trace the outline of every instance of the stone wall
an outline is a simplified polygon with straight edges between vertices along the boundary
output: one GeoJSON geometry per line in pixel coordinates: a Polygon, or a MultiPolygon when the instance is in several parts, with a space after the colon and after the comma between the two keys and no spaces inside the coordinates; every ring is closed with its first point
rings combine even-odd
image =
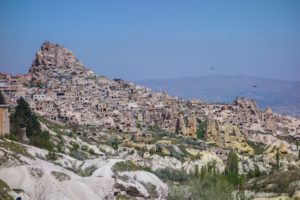
{"type": "Polygon", "coordinates": [[[8,106],[2,105],[0,105],[0,136],[2,135],[9,134],[10,132],[10,124],[9,117],[8,106]]]}

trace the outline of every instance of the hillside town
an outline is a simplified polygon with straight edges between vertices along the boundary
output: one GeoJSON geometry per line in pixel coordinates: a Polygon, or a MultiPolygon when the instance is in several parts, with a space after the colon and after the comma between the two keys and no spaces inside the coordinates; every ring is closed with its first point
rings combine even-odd
{"type": "Polygon", "coordinates": [[[198,124],[207,120],[211,123],[206,131],[209,138],[216,140],[214,135],[224,133],[231,135],[238,133],[247,137],[254,137],[257,132],[268,132],[274,135],[287,135],[298,138],[300,134],[300,121],[295,118],[280,115],[272,112],[271,107],[261,112],[258,108],[254,100],[241,98],[237,98],[232,104],[209,104],[196,100],[184,100],[177,97],[173,97],[165,93],[155,92],[147,88],[119,79],[110,80],[103,76],[98,76],[87,68],[66,48],[46,41],[37,52],[28,74],[13,76],[1,73],[0,91],[9,99],[9,104],[14,105],[21,96],[29,102],[30,106],[35,112],[52,120],[72,124],[87,125],[95,127],[99,130],[109,130],[124,133],[138,133],[150,126],[156,126],[165,131],[176,134],[181,134],[188,137],[197,138],[198,124]]]}
{"type": "MultiPolygon", "coordinates": [[[[0,106],[0,135],[8,137],[11,131],[9,116],[17,105],[20,98],[24,99],[29,105],[32,111],[37,115],[43,130],[50,132],[57,144],[56,151],[72,156],[72,152],[78,149],[86,151],[84,159],[96,159],[87,161],[75,161],[65,155],[61,154],[62,158],[58,164],[65,169],[71,168],[79,174],[93,163],[100,169],[95,171],[95,176],[105,177],[109,176],[110,188],[104,190],[105,198],[114,199],[112,188],[123,194],[125,190],[127,195],[135,195],[144,199],[149,199],[151,195],[138,183],[128,176],[125,183],[121,176],[113,179],[111,169],[118,160],[132,161],[148,169],[155,170],[167,168],[174,170],[181,170],[191,174],[212,162],[221,173],[225,170],[225,164],[232,149],[239,155],[239,174],[246,174],[256,170],[267,174],[271,172],[278,161],[277,155],[281,156],[280,166],[287,170],[291,167],[299,167],[300,163],[297,159],[299,155],[298,144],[300,140],[300,120],[296,118],[273,113],[271,108],[260,110],[254,100],[238,97],[231,104],[207,103],[197,99],[183,99],[169,95],[165,92],[157,92],[145,87],[120,79],[111,80],[104,76],[97,75],[85,66],[74,56],[70,50],[60,45],[49,42],[44,42],[38,51],[27,74],[13,76],[5,73],[0,73],[0,91],[5,98],[6,104],[0,106]],[[135,191],[130,193],[133,186],[135,191]],[[101,162],[96,160],[102,158],[101,162]]],[[[158,179],[159,198],[153,199],[166,199],[167,186],[158,179]]],[[[36,149],[30,149],[30,156],[39,158],[41,151],[36,149]]],[[[2,148],[4,156],[10,153],[2,148]]],[[[15,162],[19,165],[20,160],[16,159],[11,163],[15,162]]],[[[2,177],[8,179],[3,171],[2,177]]],[[[34,159],[28,163],[34,164],[34,159]]],[[[78,158],[77,154],[72,157],[78,158]]],[[[68,172],[71,177],[75,176],[68,172]]]]}

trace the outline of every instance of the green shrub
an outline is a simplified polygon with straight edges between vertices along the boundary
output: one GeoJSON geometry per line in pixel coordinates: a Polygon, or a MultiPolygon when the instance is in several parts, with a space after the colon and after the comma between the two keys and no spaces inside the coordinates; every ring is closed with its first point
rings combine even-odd
{"type": "Polygon", "coordinates": [[[0,179],[0,199],[3,200],[13,200],[13,199],[9,194],[9,187],[5,182],[0,179]]]}
{"type": "Polygon", "coordinates": [[[254,149],[254,153],[255,155],[259,155],[263,154],[265,146],[264,144],[260,143],[256,143],[249,140],[247,140],[247,144],[253,148],[254,149]]]}
{"type": "Polygon", "coordinates": [[[72,146],[73,146],[72,150],[77,151],[79,148],[79,144],[75,143],[73,143],[72,146]]]}
{"type": "Polygon", "coordinates": [[[233,188],[224,176],[220,175],[207,174],[202,177],[195,177],[190,180],[183,186],[172,186],[169,191],[168,198],[168,200],[178,200],[176,199],[185,200],[231,200],[232,198],[232,194],[233,188]]]}
{"type": "Polygon", "coordinates": [[[226,165],[225,171],[225,175],[229,182],[234,185],[238,185],[239,183],[238,166],[238,157],[235,151],[231,150],[228,155],[226,165]]]}
{"type": "Polygon", "coordinates": [[[189,178],[187,173],[183,170],[181,171],[168,168],[164,168],[166,169],[160,169],[154,172],[156,176],[157,176],[164,181],[168,181],[183,182],[187,181],[188,179],[189,178]]]}
{"type": "Polygon", "coordinates": [[[88,158],[88,157],[87,153],[86,153],[82,151],[75,150],[71,150],[70,152],[70,156],[76,159],[80,160],[84,160],[88,158]]]}
{"type": "Polygon", "coordinates": [[[31,145],[41,148],[46,149],[50,151],[52,151],[54,147],[54,145],[51,140],[50,134],[47,132],[43,132],[42,134],[36,135],[32,135],[30,138],[30,145],[31,145]]]}
{"type": "Polygon", "coordinates": [[[51,151],[50,150],[46,156],[46,159],[49,160],[54,161],[58,159],[59,157],[59,155],[54,152],[51,151]]]}
{"type": "Polygon", "coordinates": [[[87,151],[91,154],[94,155],[95,154],[94,149],[91,148],[87,151]]]}
{"type": "Polygon", "coordinates": [[[11,151],[12,152],[17,153],[15,154],[20,154],[27,157],[32,158],[33,158],[27,151],[25,147],[18,143],[14,142],[10,141],[12,142],[4,141],[0,141],[0,147],[2,147],[11,151]]]}
{"type": "Polygon", "coordinates": [[[190,195],[191,197],[191,194],[188,187],[175,185],[171,185],[173,186],[170,186],[167,200],[191,200],[190,195]]]}
{"type": "Polygon", "coordinates": [[[140,167],[139,167],[134,163],[131,161],[120,161],[122,162],[118,162],[112,167],[112,171],[115,172],[131,171],[135,171],[140,169],[140,167]]]}
{"type": "Polygon", "coordinates": [[[145,187],[149,194],[151,198],[151,199],[155,199],[159,197],[159,195],[157,191],[157,186],[154,185],[150,183],[146,183],[142,182],[142,185],[145,187]]]}
{"type": "Polygon", "coordinates": [[[95,165],[92,165],[88,167],[84,169],[84,170],[79,172],[80,175],[84,177],[87,177],[92,175],[94,171],[98,169],[95,165]]]}
{"type": "Polygon", "coordinates": [[[119,146],[120,142],[118,138],[117,137],[113,137],[108,140],[108,144],[114,149],[117,150],[119,146]]]}
{"type": "Polygon", "coordinates": [[[206,124],[205,122],[200,122],[198,126],[197,133],[197,138],[200,139],[204,139],[205,138],[205,134],[206,124]]]}
{"type": "Polygon", "coordinates": [[[81,148],[81,150],[86,151],[88,150],[88,146],[86,145],[82,145],[81,148]]]}
{"type": "Polygon", "coordinates": [[[21,97],[21,98],[17,100],[17,105],[14,112],[10,117],[11,129],[11,133],[16,135],[20,138],[23,131],[24,127],[26,132],[27,137],[30,137],[34,135],[38,135],[41,134],[41,127],[39,122],[38,121],[37,117],[31,110],[28,103],[21,97]]]}

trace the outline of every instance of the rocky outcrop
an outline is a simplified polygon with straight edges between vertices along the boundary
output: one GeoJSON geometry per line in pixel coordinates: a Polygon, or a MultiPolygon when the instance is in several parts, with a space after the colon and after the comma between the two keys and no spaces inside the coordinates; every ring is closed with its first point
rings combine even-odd
{"type": "Polygon", "coordinates": [[[36,53],[35,59],[34,59],[31,67],[28,71],[33,74],[33,77],[37,79],[44,80],[51,77],[60,77],[70,75],[80,75],[87,74],[88,70],[80,63],[78,59],[74,56],[70,50],[62,46],[48,42],[44,42],[40,48],[36,53]]]}
{"type": "Polygon", "coordinates": [[[264,123],[263,125],[266,131],[273,133],[276,131],[276,127],[273,117],[273,113],[271,109],[272,108],[267,108],[263,113],[262,115],[264,123]]]}
{"type": "Polygon", "coordinates": [[[238,127],[236,126],[228,125],[226,125],[221,127],[221,133],[222,137],[221,137],[223,140],[221,144],[222,145],[226,147],[231,147],[235,149],[240,153],[242,153],[253,154],[254,152],[253,148],[248,145],[245,138],[238,127]]]}
{"type": "Polygon", "coordinates": [[[198,123],[196,117],[194,113],[193,113],[188,116],[186,122],[182,114],[180,114],[177,120],[176,127],[176,133],[179,134],[187,136],[194,138],[198,137],[197,136],[198,123]]]}
{"type": "Polygon", "coordinates": [[[215,143],[220,146],[223,147],[230,147],[237,150],[238,152],[242,153],[253,154],[254,150],[247,144],[245,139],[239,128],[237,126],[229,125],[219,125],[216,121],[212,119],[208,119],[207,122],[207,126],[206,130],[205,135],[207,141],[215,143]]]}
{"type": "Polygon", "coordinates": [[[208,118],[206,122],[207,123],[205,133],[205,137],[208,142],[216,142],[219,135],[219,129],[217,121],[211,118],[208,118]]]}
{"type": "MultiPolygon", "coordinates": [[[[116,199],[115,195],[124,193],[129,197],[135,197],[143,199],[151,198],[152,199],[166,199],[168,191],[168,186],[164,183],[155,175],[149,172],[142,171],[116,172],[111,169],[116,163],[125,160],[105,158],[100,157],[95,159],[80,161],[60,153],[58,160],[53,163],[45,158],[50,152],[35,147],[19,144],[21,149],[22,147],[27,154],[17,154],[1,147],[1,151],[8,155],[7,161],[5,166],[0,166],[0,179],[6,183],[11,188],[22,190],[22,194],[17,195],[23,199],[47,199],[51,200],[62,199],[70,199],[74,200],[89,199],[93,200],[106,199],[116,199]],[[83,175],[80,173],[93,168],[94,170],[91,175],[83,175]],[[21,163],[13,161],[16,156],[21,163]],[[153,193],[156,194],[154,198],[153,193]]],[[[0,142],[5,142],[1,140],[0,142]]]]}
{"type": "Polygon", "coordinates": [[[187,133],[187,130],[184,119],[182,114],[180,114],[178,119],[177,120],[176,129],[176,133],[178,134],[187,135],[188,131],[187,133]]]}
{"type": "Polygon", "coordinates": [[[195,138],[197,137],[197,133],[198,125],[194,112],[193,114],[190,114],[192,115],[188,117],[187,125],[188,131],[187,135],[191,137],[195,138]]]}

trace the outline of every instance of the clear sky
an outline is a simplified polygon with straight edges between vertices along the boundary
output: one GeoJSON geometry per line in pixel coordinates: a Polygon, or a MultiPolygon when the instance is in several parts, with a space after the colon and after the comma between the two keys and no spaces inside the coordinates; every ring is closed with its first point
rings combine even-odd
{"type": "Polygon", "coordinates": [[[32,62],[35,52],[45,40],[61,44],[73,51],[80,61],[98,74],[105,75],[111,78],[120,78],[128,80],[138,80],[152,78],[173,78],[185,76],[198,76],[214,74],[224,74],[233,75],[242,74],[251,76],[266,77],[287,80],[300,80],[300,0],[242,0],[238,1],[226,0],[215,1],[169,0],[128,0],[90,1],[52,0],[34,1],[0,0],[0,71],[13,74],[20,73],[26,73],[32,62]],[[209,68],[214,66],[215,70],[209,68]]]}

